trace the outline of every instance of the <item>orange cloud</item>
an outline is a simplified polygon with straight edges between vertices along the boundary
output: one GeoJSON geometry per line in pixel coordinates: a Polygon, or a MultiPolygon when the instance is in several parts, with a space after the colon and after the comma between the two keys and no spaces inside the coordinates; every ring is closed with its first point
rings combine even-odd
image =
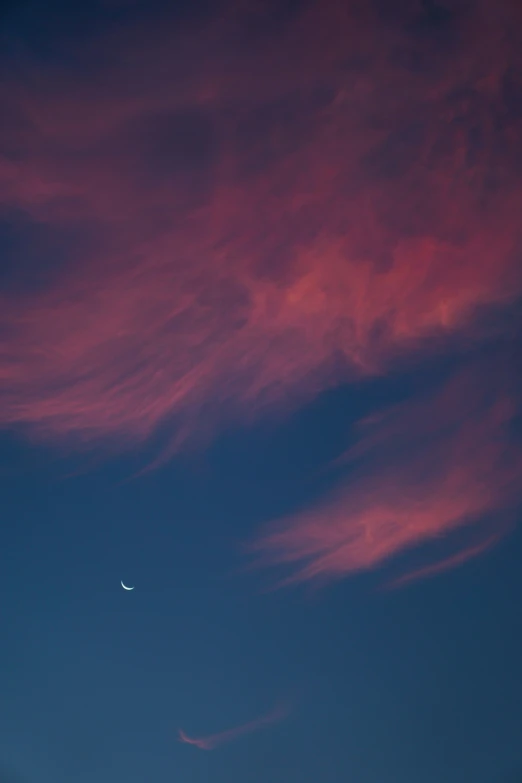
{"type": "MultiPolygon", "coordinates": [[[[381,373],[399,356],[428,350],[431,343],[476,333],[485,307],[502,308],[521,296],[519,253],[522,237],[521,118],[513,103],[513,85],[522,63],[516,31],[519,11],[507,0],[456,10],[442,27],[427,22],[416,2],[392,21],[381,18],[373,3],[308,3],[284,21],[275,22],[274,7],[238,4],[209,20],[174,33],[167,24],[108,32],[80,52],[91,76],[80,79],[56,67],[19,68],[0,88],[0,100],[9,119],[0,129],[0,207],[23,223],[22,270],[14,289],[0,298],[0,423],[46,438],[124,444],[167,433],[173,448],[230,417],[243,419],[276,406],[296,405],[359,373],[381,373]],[[57,246],[65,259],[43,284],[31,285],[34,267],[54,261],[57,246]],[[34,231],[45,225],[44,239],[34,231]]],[[[448,523],[465,512],[447,506],[448,523]]]]}
{"type": "Polygon", "coordinates": [[[266,564],[294,565],[294,571],[283,583],[336,578],[380,565],[400,552],[469,525],[490,523],[496,532],[489,540],[430,568],[409,574],[408,580],[451,567],[480,552],[499,538],[499,527],[503,530],[522,494],[522,455],[520,444],[510,429],[517,408],[499,383],[498,364],[492,367],[467,369],[431,397],[406,403],[363,423],[360,441],[345,457],[350,469],[343,484],[335,493],[317,506],[273,525],[252,547],[266,564]]]}
{"type": "Polygon", "coordinates": [[[279,721],[288,716],[289,712],[288,708],[279,706],[265,715],[255,720],[237,727],[215,734],[197,738],[192,738],[188,736],[180,728],[179,733],[179,740],[184,743],[191,744],[203,750],[212,750],[222,744],[232,741],[241,736],[253,732],[262,727],[279,721]]]}

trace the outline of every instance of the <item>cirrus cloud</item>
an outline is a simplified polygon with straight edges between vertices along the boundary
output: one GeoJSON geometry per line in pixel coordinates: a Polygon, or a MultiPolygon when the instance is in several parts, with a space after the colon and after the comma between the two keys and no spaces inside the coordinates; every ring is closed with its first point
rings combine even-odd
{"type": "Polygon", "coordinates": [[[247,734],[255,731],[263,727],[280,721],[288,716],[289,710],[287,706],[279,705],[271,711],[252,721],[218,733],[201,737],[193,738],[188,736],[183,730],[179,729],[179,740],[184,743],[193,745],[203,750],[212,750],[221,745],[227,743],[247,734]]]}
{"type": "Polygon", "coordinates": [[[350,469],[345,480],[330,498],[323,499],[317,506],[275,523],[251,547],[264,564],[294,566],[293,574],[283,579],[284,583],[321,579],[333,579],[380,565],[401,551],[449,534],[466,526],[487,523],[495,529],[479,544],[468,545],[462,552],[393,581],[396,585],[445,570],[479,554],[499,539],[521,498],[522,454],[519,440],[510,429],[517,410],[516,397],[507,395],[505,388],[499,393],[494,371],[499,367],[479,365],[462,372],[435,393],[423,399],[405,403],[362,423],[360,440],[346,455],[345,460],[350,469]]]}
{"type": "MultiPolygon", "coordinates": [[[[436,12],[420,2],[403,3],[392,18],[380,2],[307,2],[278,14],[276,4],[233,4],[177,28],[153,20],[109,30],[79,43],[70,69],[21,57],[0,86],[0,97],[7,119],[0,130],[0,219],[17,230],[0,299],[0,424],[54,442],[123,447],[161,434],[173,450],[232,419],[241,420],[302,404],[324,390],[362,375],[385,373],[398,360],[482,337],[521,296],[522,119],[517,100],[522,68],[519,4],[503,0],[441,5],[436,12]]],[[[425,421],[440,404],[396,413],[399,431],[418,428],[432,444],[408,442],[409,455],[383,461],[379,452],[402,437],[383,426],[362,442],[372,453],[373,467],[318,510],[306,511],[265,538],[262,545],[277,559],[302,563],[301,578],[370,568],[399,551],[500,509],[513,491],[518,455],[506,469],[505,389],[487,403],[472,383],[465,402],[456,394],[463,421],[441,418],[446,440],[425,431],[425,421]]]]}
{"type": "Polygon", "coordinates": [[[441,339],[470,327],[484,306],[503,306],[520,295],[520,116],[512,110],[510,86],[520,66],[520,52],[512,33],[516,7],[484,2],[470,15],[460,5],[437,36],[423,30],[424,12],[414,4],[394,24],[381,19],[371,4],[307,4],[285,23],[268,25],[261,9],[223,13],[206,26],[179,32],[179,46],[157,28],[140,42],[132,29],[104,35],[82,53],[92,76],[77,82],[60,69],[21,69],[1,89],[10,120],[0,133],[0,203],[23,221],[24,250],[45,266],[54,247],[30,247],[33,226],[44,225],[66,244],[64,268],[42,290],[5,296],[1,304],[0,422],[52,438],[123,441],[142,440],[172,424],[181,442],[207,417],[246,416],[270,406],[294,404],[360,372],[382,372],[396,356],[426,349],[426,340],[441,339]]]}

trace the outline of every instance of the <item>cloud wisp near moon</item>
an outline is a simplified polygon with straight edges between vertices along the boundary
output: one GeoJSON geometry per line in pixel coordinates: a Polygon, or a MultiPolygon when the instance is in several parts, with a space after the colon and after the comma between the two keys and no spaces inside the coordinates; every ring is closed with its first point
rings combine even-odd
{"type": "MultiPolygon", "coordinates": [[[[325,390],[361,377],[383,375],[404,359],[471,345],[509,327],[508,313],[521,297],[522,118],[515,102],[522,64],[518,37],[521,7],[509,0],[479,0],[471,10],[465,2],[433,20],[424,4],[407,3],[390,19],[379,2],[305,2],[281,18],[272,3],[254,6],[232,4],[178,29],[175,47],[171,26],[153,22],[84,39],[76,67],[90,76],[20,58],[0,87],[0,99],[9,119],[0,130],[0,209],[13,230],[12,274],[0,296],[0,424],[39,439],[81,447],[105,444],[121,449],[160,435],[173,452],[227,425],[303,405],[325,390]],[[45,280],[30,273],[52,259],[45,280]]],[[[504,475],[502,454],[516,454],[502,414],[507,389],[497,388],[498,400],[484,401],[473,383],[466,391],[477,418],[455,420],[436,396],[395,414],[398,427],[423,427],[435,412],[441,416],[441,436],[408,444],[412,456],[379,460],[346,481],[319,509],[307,509],[262,538],[258,546],[270,560],[300,564],[300,578],[343,574],[377,565],[395,553],[499,510],[512,495],[519,455],[504,475]]],[[[385,426],[372,437],[386,447],[402,437],[385,426]]],[[[468,409],[449,382],[462,412],[468,409]]]]}

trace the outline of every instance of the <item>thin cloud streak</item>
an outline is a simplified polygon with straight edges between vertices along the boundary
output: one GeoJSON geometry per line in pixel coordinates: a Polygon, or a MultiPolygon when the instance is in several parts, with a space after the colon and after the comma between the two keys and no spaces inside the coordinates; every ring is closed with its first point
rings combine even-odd
{"type": "MultiPolygon", "coordinates": [[[[496,540],[499,527],[503,529],[522,493],[522,451],[510,428],[518,408],[503,386],[496,392],[498,365],[469,369],[450,381],[434,395],[399,406],[362,424],[360,441],[348,454],[349,471],[345,480],[331,497],[326,498],[316,506],[271,525],[250,548],[261,564],[294,566],[293,572],[282,580],[282,584],[321,579],[337,579],[352,573],[376,567],[401,552],[466,526],[490,521],[495,529],[488,546],[496,540]]],[[[460,563],[458,556],[445,563],[448,567],[460,563]]],[[[467,555],[479,554],[482,548],[474,548],[467,555]]]]}
{"type": "Polygon", "coordinates": [[[153,27],[107,33],[82,49],[82,62],[90,63],[92,78],[79,80],[63,70],[21,67],[0,88],[0,98],[11,121],[0,129],[0,206],[23,222],[24,252],[41,262],[53,249],[31,234],[40,225],[59,241],[65,261],[46,283],[28,292],[25,282],[0,299],[0,423],[52,441],[128,446],[160,433],[173,450],[225,423],[303,404],[321,391],[362,374],[385,372],[398,357],[443,348],[448,339],[476,339],[483,309],[504,307],[521,295],[519,252],[522,244],[521,119],[512,106],[511,80],[521,67],[516,5],[500,1],[457,9],[444,31],[431,35],[416,4],[384,23],[372,3],[307,3],[283,24],[270,22],[274,8],[230,10],[180,32],[174,46],[170,29],[153,27]]]}
{"type": "Polygon", "coordinates": [[[203,750],[212,750],[221,745],[232,741],[242,736],[253,732],[263,727],[280,721],[287,717],[290,711],[288,707],[280,705],[270,712],[252,721],[222,732],[202,737],[195,738],[189,737],[181,728],[179,731],[179,741],[193,745],[203,750]]]}
{"type": "Polygon", "coordinates": [[[386,584],[386,589],[392,590],[401,588],[413,582],[433,577],[459,566],[475,558],[488,551],[498,543],[503,538],[504,533],[488,536],[484,541],[467,547],[462,551],[427,566],[409,572],[391,581],[386,584]]]}

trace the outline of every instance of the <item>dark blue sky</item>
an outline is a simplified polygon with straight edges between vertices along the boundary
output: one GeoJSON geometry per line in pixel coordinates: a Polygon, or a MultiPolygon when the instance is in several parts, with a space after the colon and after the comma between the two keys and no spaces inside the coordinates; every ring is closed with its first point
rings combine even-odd
{"type": "Polygon", "coordinates": [[[519,18],[506,0],[490,50],[488,99],[479,47],[494,5],[483,2],[476,27],[462,2],[375,5],[353,4],[361,45],[348,64],[333,30],[348,22],[332,2],[315,17],[313,3],[211,13],[205,4],[177,9],[114,1],[72,12],[57,4],[22,3],[7,9],[2,21],[2,97],[9,120],[0,134],[0,426],[0,783],[516,783],[522,775],[522,534],[520,528],[520,295],[520,158],[510,158],[521,126],[509,90],[520,62],[508,32],[519,18]],[[178,741],[178,729],[201,738],[255,721],[284,702],[290,713],[208,752],[178,741]],[[310,202],[301,175],[308,167],[318,197],[310,202]],[[166,96],[177,105],[158,132],[157,111],[165,112],[166,96]],[[446,82],[456,61],[466,86],[446,82]],[[387,589],[395,578],[421,575],[399,589],[387,589]],[[419,118],[417,147],[410,132],[413,114],[419,118]],[[199,245],[202,224],[217,235],[199,245]],[[357,445],[355,461],[334,462],[357,445]],[[430,111],[443,118],[431,137],[430,111]],[[251,547],[261,540],[268,564],[251,547]],[[339,154],[338,176],[325,176],[339,154]],[[375,416],[369,435],[360,421],[375,416]],[[309,212],[292,213],[296,198],[309,212]],[[292,573],[302,581],[281,586],[292,573]],[[340,246],[343,264],[331,261],[340,246]]]}
{"type": "MultiPolygon", "coordinates": [[[[239,781],[368,781],[507,781],[520,764],[521,707],[520,534],[514,535],[489,555],[435,579],[392,593],[376,592],[376,578],[357,577],[311,597],[301,590],[259,594],[259,581],[233,572],[239,566],[234,544],[252,529],[252,519],[288,503],[296,484],[292,460],[303,461],[302,445],[293,450],[288,441],[291,426],[264,438],[260,432],[243,435],[238,443],[217,442],[203,470],[175,461],[153,474],[122,484],[129,463],[118,461],[76,477],[63,479],[66,464],[50,464],[47,455],[4,439],[2,490],[2,623],[5,635],[1,655],[1,759],[25,781],[140,781],[144,780],[239,781]],[[176,727],[208,734],[247,720],[271,707],[282,695],[291,697],[295,706],[289,719],[208,754],[176,742],[176,727]],[[127,595],[119,586],[120,577],[137,586],[127,595]],[[283,450],[288,456],[288,469],[282,469],[277,455],[283,450]]],[[[314,449],[319,421],[328,421],[328,411],[318,411],[301,425],[314,449]]]]}
{"type": "Polygon", "coordinates": [[[262,519],[277,514],[303,492],[312,493],[317,482],[305,468],[305,481],[296,478],[296,465],[313,462],[312,454],[329,446],[319,435],[337,406],[346,404],[342,391],[325,405],[267,435],[258,430],[219,440],[201,462],[176,460],[155,472],[127,482],[133,466],[123,459],[66,479],[67,461],[50,462],[47,453],[3,438],[2,515],[2,623],[5,635],[1,653],[1,758],[24,782],[165,780],[218,781],[357,781],[508,781],[522,764],[519,740],[522,728],[520,663],[522,650],[520,611],[522,538],[518,532],[489,554],[434,579],[388,594],[376,590],[380,579],[362,575],[313,595],[302,589],[262,594],[260,577],[241,576],[236,544],[262,519]],[[293,712],[287,720],[208,753],[175,742],[178,725],[196,733],[211,733],[247,720],[271,707],[282,695],[292,698],[293,712]],[[132,594],[120,590],[120,577],[137,586],[132,594]]]}

